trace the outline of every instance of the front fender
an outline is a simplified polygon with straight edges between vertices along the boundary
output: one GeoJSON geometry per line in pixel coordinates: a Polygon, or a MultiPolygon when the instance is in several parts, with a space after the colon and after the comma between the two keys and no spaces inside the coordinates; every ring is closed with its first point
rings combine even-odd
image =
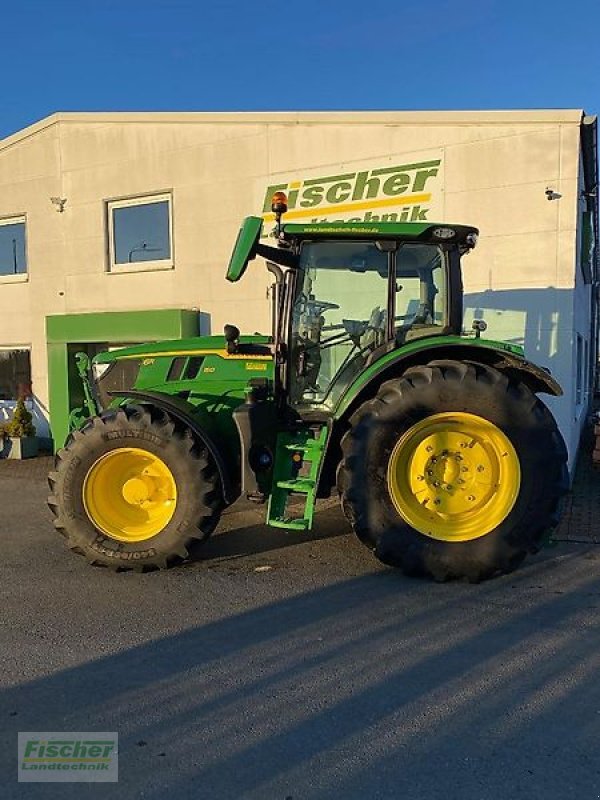
{"type": "Polygon", "coordinates": [[[214,441],[193,415],[193,406],[182,398],[153,391],[142,391],[129,389],[122,392],[116,391],[108,392],[113,398],[126,400],[130,399],[138,403],[146,403],[161,409],[188,427],[200,439],[214,459],[222,486],[224,499],[229,504],[233,503],[239,495],[239,488],[236,492],[236,486],[231,479],[231,471],[228,467],[222,455],[214,441]]]}

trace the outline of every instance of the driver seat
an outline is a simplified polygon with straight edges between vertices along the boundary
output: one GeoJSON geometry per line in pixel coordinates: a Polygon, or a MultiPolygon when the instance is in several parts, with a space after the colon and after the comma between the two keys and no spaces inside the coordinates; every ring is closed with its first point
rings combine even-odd
{"type": "Polygon", "coordinates": [[[385,334],[387,319],[387,311],[382,309],[377,305],[372,311],[364,333],[361,337],[360,342],[361,349],[368,349],[373,350],[382,343],[382,334],[385,334]]]}

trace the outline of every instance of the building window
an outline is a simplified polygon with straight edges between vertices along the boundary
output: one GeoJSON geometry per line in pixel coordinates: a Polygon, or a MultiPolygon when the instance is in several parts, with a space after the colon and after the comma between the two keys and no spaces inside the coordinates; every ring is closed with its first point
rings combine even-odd
{"type": "Polygon", "coordinates": [[[163,194],[108,202],[109,266],[110,271],[117,272],[172,268],[172,224],[171,195],[163,194]]]}
{"type": "Polygon", "coordinates": [[[11,401],[32,396],[30,353],[25,349],[0,349],[0,401],[6,400],[11,401]]]}
{"type": "Polygon", "coordinates": [[[25,217],[20,217],[0,218],[0,279],[15,276],[22,276],[27,274],[25,229],[25,217]]]}

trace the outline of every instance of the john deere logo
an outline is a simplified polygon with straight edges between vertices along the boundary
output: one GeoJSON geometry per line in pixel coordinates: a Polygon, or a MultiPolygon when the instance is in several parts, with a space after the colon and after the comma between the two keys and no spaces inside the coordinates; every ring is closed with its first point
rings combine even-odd
{"type": "Polygon", "coordinates": [[[321,177],[301,180],[293,180],[268,187],[265,193],[263,207],[263,217],[265,221],[273,221],[274,215],[270,212],[272,195],[277,191],[285,191],[288,197],[288,211],[285,220],[304,219],[312,222],[335,221],[335,215],[342,214],[345,221],[364,222],[405,222],[426,221],[432,194],[433,183],[441,167],[441,159],[432,160],[321,177]]]}

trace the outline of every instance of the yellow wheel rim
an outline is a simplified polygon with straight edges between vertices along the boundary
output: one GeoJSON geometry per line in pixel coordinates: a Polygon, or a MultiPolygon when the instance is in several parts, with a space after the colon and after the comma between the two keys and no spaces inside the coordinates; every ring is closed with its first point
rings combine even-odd
{"type": "Polygon", "coordinates": [[[175,480],[170,470],[162,460],[150,452],[139,448],[119,448],[106,453],[93,464],[86,475],[83,486],[83,502],[87,515],[96,527],[111,538],[125,542],[139,542],[150,538],[161,532],[170,521],[176,508],[177,492],[175,480]]]}
{"type": "Polygon", "coordinates": [[[486,419],[469,413],[453,412],[433,415],[412,426],[395,445],[388,464],[387,479],[389,494],[398,513],[413,528],[423,534],[442,541],[469,541],[488,534],[505,519],[515,504],[520,489],[521,473],[518,456],[508,437],[497,427],[486,419]]]}

